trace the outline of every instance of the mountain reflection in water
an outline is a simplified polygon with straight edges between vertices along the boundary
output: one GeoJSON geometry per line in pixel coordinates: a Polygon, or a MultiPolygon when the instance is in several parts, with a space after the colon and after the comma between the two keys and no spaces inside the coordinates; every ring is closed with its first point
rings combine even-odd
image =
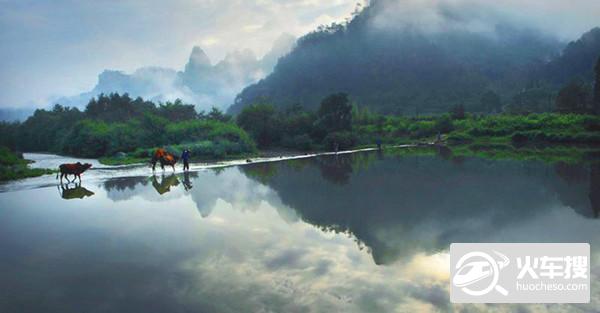
{"type": "MultiPolygon", "coordinates": [[[[301,219],[324,230],[351,234],[369,248],[376,264],[388,264],[405,255],[409,256],[418,251],[430,253],[447,249],[451,242],[485,241],[487,231],[517,225],[521,220],[535,218],[559,207],[570,209],[587,218],[598,217],[600,190],[599,165],[573,165],[561,163],[551,166],[542,163],[510,161],[491,161],[482,159],[456,160],[448,157],[448,151],[442,150],[437,157],[424,157],[384,158],[380,152],[321,157],[280,162],[270,162],[251,164],[239,168],[244,175],[272,189],[284,205],[293,209],[301,219]]],[[[167,193],[184,181],[183,187],[196,204],[198,210],[203,217],[209,216],[218,198],[234,204],[237,187],[223,184],[237,184],[210,172],[195,172],[176,175],[109,179],[104,184],[108,197],[116,201],[129,199],[148,186],[148,180],[159,195],[167,193]],[[199,186],[193,190],[187,188],[193,184],[199,186]]],[[[260,201],[259,197],[249,197],[246,201],[260,201]]],[[[224,176],[234,175],[229,168],[224,176]]],[[[529,237],[520,241],[532,241],[529,237]]]]}
{"type": "Polygon", "coordinates": [[[599,260],[594,248],[599,242],[600,169],[598,165],[546,164],[537,162],[505,161],[453,157],[451,151],[441,149],[436,156],[399,156],[378,152],[290,160],[184,173],[137,177],[118,177],[102,181],[94,196],[80,201],[64,201],[50,188],[0,193],[0,200],[5,206],[0,212],[0,246],[2,253],[0,289],[10,291],[9,296],[0,298],[0,312],[78,312],[94,306],[105,311],[186,312],[233,312],[246,311],[307,312],[342,312],[498,311],[596,311],[600,309],[599,260]],[[583,305],[451,305],[448,296],[448,249],[451,242],[590,242],[592,246],[592,303],[583,305]]]}

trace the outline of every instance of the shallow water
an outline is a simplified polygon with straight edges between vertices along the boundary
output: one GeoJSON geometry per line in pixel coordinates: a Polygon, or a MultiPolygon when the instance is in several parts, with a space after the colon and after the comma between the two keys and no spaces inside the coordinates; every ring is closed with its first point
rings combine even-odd
{"type": "Polygon", "coordinates": [[[82,185],[59,186],[52,175],[3,185],[0,200],[0,312],[363,312],[480,311],[591,312],[600,310],[599,262],[595,247],[600,243],[599,199],[600,195],[600,170],[599,166],[554,165],[532,162],[452,158],[447,155],[404,157],[367,152],[336,156],[328,156],[224,167],[197,166],[192,174],[159,172],[153,177],[147,167],[103,168],[85,174],[82,185]],[[451,305],[448,294],[448,249],[451,242],[590,242],[592,249],[592,303],[575,305],[451,305]]]}

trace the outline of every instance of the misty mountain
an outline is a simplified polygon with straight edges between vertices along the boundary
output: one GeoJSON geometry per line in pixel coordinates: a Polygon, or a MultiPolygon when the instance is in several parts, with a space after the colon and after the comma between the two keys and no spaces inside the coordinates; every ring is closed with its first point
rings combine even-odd
{"type": "Polygon", "coordinates": [[[208,110],[213,106],[225,110],[241,89],[263,77],[272,71],[277,59],[291,50],[296,40],[292,35],[284,34],[275,41],[272,48],[264,57],[259,59],[251,50],[234,51],[226,55],[224,59],[214,64],[200,47],[194,46],[187,63],[181,72],[174,69],[157,67],[143,67],[131,73],[113,70],[105,70],[98,77],[98,82],[92,90],[73,97],[65,97],[54,101],[63,105],[81,107],[85,106],[90,99],[102,93],[106,94],[116,92],[121,94],[126,93],[133,97],[140,97],[155,102],[164,102],[180,99],[185,102],[195,104],[198,110],[208,110]]]}
{"type": "Polygon", "coordinates": [[[582,35],[579,39],[568,44],[564,49],[561,54],[546,65],[543,73],[545,78],[556,84],[565,84],[575,79],[579,79],[590,82],[593,81],[593,68],[600,55],[600,27],[596,27],[582,35]]]}
{"type": "Polygon", "coordinates": [[[532,83],[551,85],[552,88],[576,75],[591,78],[591,66],[600,52],[597,46],[600,37],[597,29],[588,33],[578,41],[567,45],[554,37],[525,24],[521,25],[495,12],[480,12],[481,8],[453,7],[440,2],[426,14],[407,12],[408,2],[385,0],[374,1],[346,24],[323,27],[299,39],[295,50],[279,60],[272,74],[243,90],[229,111],[236,114],[245,106],[255,102],[266,101],[278,106],[288,106],[297,103],[314,110],[324,97],[334,92],[347,92],[356,103],[380,112],[408,114],[447,112],[453,105],[464,104],[470,111],[482,111],[481,97],[488,89],[499,94],[505,103],[521,90],[532,83]]]}
{"type": "Polygon", "coordinates": [[[34,108],[0,108],[0,122],[9,122],[22,121],[32,114],[35,110],[34,108]]]}

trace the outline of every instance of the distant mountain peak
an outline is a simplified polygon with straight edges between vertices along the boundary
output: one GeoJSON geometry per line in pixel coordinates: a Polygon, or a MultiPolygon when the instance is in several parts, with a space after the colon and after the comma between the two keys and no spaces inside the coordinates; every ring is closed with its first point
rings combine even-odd
{"type": "Polygon", "coordinates": [[[274,42],[273,47],[261,60],[251,49],[238,50],[228,53],[225,58],[213,64],[208,56],[200,46],[193,46],[188,61],[183,70],[151,66],[139,68],[130,73],[116,70],[105,70],[98,77],[98,83],[93,89],[75,96],[58,98],[52,103],[59,103],[65,105],[83,107],[90,99],[101,93],[128,93],[133,97],[140,96],[151,101],[171,101],[177,98],[190,103],[197,105],[198,110],[208,110],[214,106],[224,109],[232,102],[236,94],[244,87],[260,79],[272,71],[274,65],[280,57],[290,51],[295,42],[295,38],[288,34],[283,34],[274,42]]]}
{"type": "Polygon", "coordinates": [[[590,30],[582,35],[580,40],[581,40],[584,42],[588,42],[597,43],[600,39],[600,27],[595,27],[590,30]]]}
{"type": "Polygon", "coordinates": [[[210,66],[212,65],[210,59],[206,53],[198,46],[194,46],[191,53],[189,58],[188,65],[198,67],[204,66],[202,67],[210,66]]]}

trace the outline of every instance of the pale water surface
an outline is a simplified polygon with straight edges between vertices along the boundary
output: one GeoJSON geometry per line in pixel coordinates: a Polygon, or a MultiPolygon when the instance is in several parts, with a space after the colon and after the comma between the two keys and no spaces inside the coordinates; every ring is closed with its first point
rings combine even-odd
{"type": "MultiPolygon", "coordinates": [[[[367,152],[336,156],[328,156],[225,167],[197,167],[191,174],[159,172],[154,177],[146,166],[95,169],[84,175],[82,186],[58,186],[52,175],[0,186],[0,302],[0,312],[450,312],[600,312],[599,266],[600,222],[597,218],[600,201],[600,168],[596,166],[454,158],[446,152],[436,156],[396,156],[367,152]],[[449,262],[447,253],[451,242],[590,242],[592,249],[592,303],[573,305],[451,305],[448,293],[449,262]]],[[[60,162],[61,158],[49,160],[35,154],[39,162],[60,162]]]]}

